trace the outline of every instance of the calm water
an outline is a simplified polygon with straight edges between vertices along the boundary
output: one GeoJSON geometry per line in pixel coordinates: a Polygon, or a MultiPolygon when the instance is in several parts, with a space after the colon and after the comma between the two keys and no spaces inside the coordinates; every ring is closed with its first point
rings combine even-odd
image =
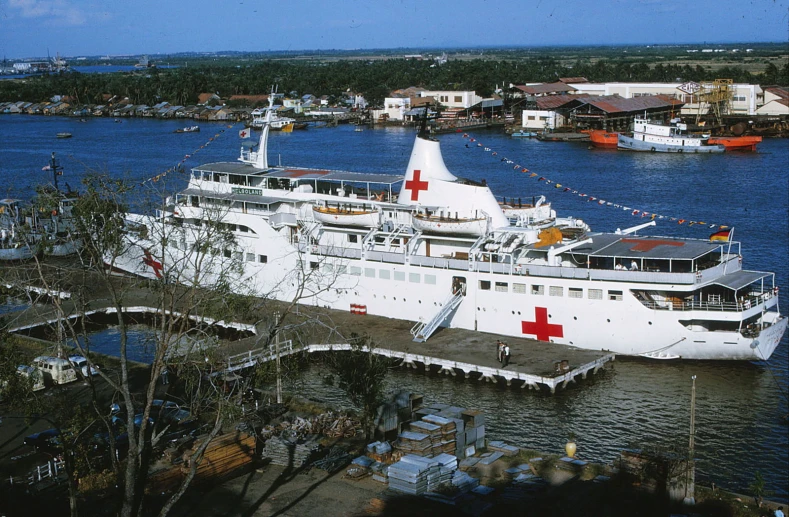
{"type": "MultiPolygon", "coordinates": [[[[555,395],[398,371],[388,379],[392,389],[404,388],[424,394],[427,400],[483,409],[487,415],[489,436],[508,439],[521,446],[558,452],[571,429],[578,437],[580,455],[595,461],[612,461],[620,449],[635,443],[658,444],[687,443],[691,376],[697,375],[697,452],[700,479],[744,492],[759,470],[778,500],[788,500],[789,441],[787,437],[788,345],[786,335],[769,363],[680,362],[656,363],[621,359],[596,377],[555,395]]],[[[491,131],[476,131],[474,144],[459,134],[441,135],[443,154],[449,170],[460,176],[487,180],[496,194],[527,199],[544,193],[561,215],[574,215],[587,221],[596,231],[623,228],[646,221],[624,210],[600,205],[562,190],[567,187],[623,206],[682,219],[734,226],[747,268],[777,272],[785,311],[789,280],[786,264],[789,229],[788,140],[767,140],[756,154],[694,155],[633,154],[587,149],[585,144],[547,143],[526,139],[514,139],[491,131]],[[500,159],[506,158],[564,187],[558,189],[514,169],[500,159]]],[[[35,184],[52,178],[41,170],[54,150],[66,171],[63,179],[76,187],[88,168],[140,180],[155,176],[178,164],[187,154],[186,169],[208,161],[233,160],[238,156],[240,127],[200,122],[201,133],[172,134],[173,130],[188,125],[186,121],[88,119],[84,124],[74,119],[0,115],[0,176],[2,195],[28,198],[35,184]],[[54,137],[58,131],[72,132],[73,138],[64,141],[54,137]]],[[[415,133],[402,128],[370,129],[355,133],[349,125],[331,129],[312,128],[290,134],[271,133],[269,162],[295,165],[402,174],[408,162],[415,133]]],[[[318,373],[312,373],[292,385],[339,404],[348,404],[342,395],[323,386],[318,373]]],[[[706,238],[713,230],[661,220],[653,234],[706,238]]],[[[171,172],[161,181],[138,189],[142,197],[151,193],[153,187],[177,190],[185,185],[187,175],[171,172]]]]}

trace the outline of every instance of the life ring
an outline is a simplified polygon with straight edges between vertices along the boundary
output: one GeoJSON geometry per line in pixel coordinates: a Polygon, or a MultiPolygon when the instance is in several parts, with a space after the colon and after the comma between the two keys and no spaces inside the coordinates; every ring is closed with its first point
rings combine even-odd
{"type": "Polygon", "coordinates": [[[656,152],[656,148],[654,147],[653,147],[649,150],[652,152],[656,152]]]}
{"type": "Polygon", "coordinates": [[[677,149],[679,150],[676,152],[681,153],[683,152],[683,149],[677,149]]]}

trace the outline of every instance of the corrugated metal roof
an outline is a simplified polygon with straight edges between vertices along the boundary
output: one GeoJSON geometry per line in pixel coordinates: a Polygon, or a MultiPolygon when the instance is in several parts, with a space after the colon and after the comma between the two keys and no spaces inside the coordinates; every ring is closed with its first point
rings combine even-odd
{"type": "Polygon", "coordinates": [[[516,88],[528,94],[532,95],[553,93],[558,92],[567,92],[576,91],[576,89],[569,85],[561,82],[554,83],[547,83],[535,85],[515,85],[516,88]]]}
{"type": "MultiPolygon", "coordinates": [[[[614,113],[627,113],[640,112],[645,110],[671,107],[678,108],[685,104],[675,99],[656,95],[627,98],[623,98],[618,95],[610,95],[606,96],[590,96],[579,99],[577,106],[589,105],[609,114],[614,113]]],[[[577,107],[575,106],[565,106],[571,109],[577,107]]]]}
{"type": "Polygon", "coordinates": [[[588,94],[572,95],[562,94],[560,95],[552,95],[536,98],[536,104],[539,110],[552,110],[579,99],[588,97],[588,94]]]}

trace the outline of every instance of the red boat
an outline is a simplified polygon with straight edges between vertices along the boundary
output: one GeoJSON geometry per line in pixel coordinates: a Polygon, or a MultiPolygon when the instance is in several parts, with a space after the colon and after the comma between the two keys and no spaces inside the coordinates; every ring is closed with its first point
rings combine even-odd
{"type": "Polygon", "coordinates": [[[725,146],[725,151],[746,151],[755,152],[757,144],[761,142],[763,138],[760,136],[735,136],[733,137],[710,137],[708,141],[709,144],[719,144],[725,146]]]}
{"type": "Polygon", "coordinates": [[[602,130],[590,130],[588,132],[592,143],[595,147],[602,148],[617,148],[618,134],[619,133],[602,130]]]}

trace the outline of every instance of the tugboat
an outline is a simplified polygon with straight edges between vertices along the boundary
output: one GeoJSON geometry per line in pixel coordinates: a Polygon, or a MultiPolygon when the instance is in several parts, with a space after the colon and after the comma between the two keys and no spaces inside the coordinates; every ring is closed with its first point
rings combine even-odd
{"type": "Polygon", "coordinates": [[[677,118],[671,120],[669,125],[651,121],[643,117],[636,117],[634,121],[634,129],[632,138],[622,134],[618,134],[617,148],[621,150],[673,153],[721,153],[725,151],[724,145],[709,143],[709,135],[700,137],[687,134],[687,125],[683,123],[677,118]]]}

